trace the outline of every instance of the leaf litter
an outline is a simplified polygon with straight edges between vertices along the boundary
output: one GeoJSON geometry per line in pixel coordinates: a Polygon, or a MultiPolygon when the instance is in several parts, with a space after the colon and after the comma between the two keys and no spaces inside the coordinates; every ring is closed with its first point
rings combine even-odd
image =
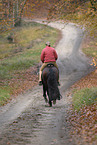
{"type": "MultiPolygon", "coordinates": [[[[70,110],[68,119],[71,125],[72,125],[72,129],[73,131],[71,132],[72,136],[78,136],[76,137],[76,141],[79,145],[80,144],[83,142],[83,144],[92,145],[96,145],[97,143],[97,104],[96,102],[92,104],[87,106],[88,105],[83,106],[79,111],[75,110],[75,112],[72,104],[71,108],[71,112],[70,110]],[[77,138],[80,138],[81,141],[77,140],[77,138]]],[[[72,86],[70,92],[68,93],[70,93],[75,89],[79,90],[87,87],[89,88],[93,87],[97,87],[97,68],[96,70],[92,72],[77,82],[72,86]]]]}

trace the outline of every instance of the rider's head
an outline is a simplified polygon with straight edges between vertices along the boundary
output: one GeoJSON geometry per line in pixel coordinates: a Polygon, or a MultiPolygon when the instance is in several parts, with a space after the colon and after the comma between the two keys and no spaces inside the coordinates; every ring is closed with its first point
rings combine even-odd
{"type": "Polygon", "coordinates": [[[48,40],[46,43],[47,44],[45,45],[50,47],[50,42],[48,40]]]}

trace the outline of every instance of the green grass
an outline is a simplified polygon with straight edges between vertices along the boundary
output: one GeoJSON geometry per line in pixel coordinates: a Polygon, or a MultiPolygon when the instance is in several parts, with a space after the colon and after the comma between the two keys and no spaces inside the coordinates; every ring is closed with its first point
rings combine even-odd
{"type": "Polygon", "coordinates": [[[96,58],[97,56],[97,45],[92,46],[90,47],[91,46],[84,48],[83,47],[83,51],[87,56],[96,58]]]}
{"type": "Polygon", "coordinates": [[[77,90],[79,91],[76,90],[73,95],[73,105],[75,110],[79,111],[80,109],[81,108],[86,105],[90,105],[94,103],[97,103],[97,88],[84,88],[86,89],[77,90]]]}
{"type": "Polygon", "coordinates": [[[45,46],[45,42],[48,41],[50,41],[52,45],[54,44],[58,36],[58,31],[50,27],[49,27],[35,23],[24,23],[23,22],[22,27],[15,28],[14,33],[14,43],[9,44],[8,40],[6,39],[8,34],[2,35],[2,39],[0,42],[0,44],[2,44],[0,56],[1,60],[2,59],[0,63],[0,78],[3,79],[8,78],[11,76],[14,71],[19,70],[26,69],[32,66],[40,61],[40,55],[42,50],[45,46]]]}
{"type": "Polygon", "coordinates": [[[55,41],[58,35],[57,36],[58,32],[57,34],[58,31],[53,28],[45,26],[41,24],[42,25],[32,22],[34,23],[27,23],[23,22],[21,27],[17,27],[9,33],[7,32],[5,33],[0,35],[0,59],[2,59],[7,58],[11,56],[16,55],[16,53],[22,52],[26,50],[27,49],[35,49],[33,48],[37,45],[38,48],[41,47],[40,44],[42,41],[42,44],[46,42],[44,41],[51,40],[52,44],[52,46],[55,41]],[[9,43],[8,39],[7,41],[8,36],[10,36],[14,38],[14,43],[9,43]]]}
{"type": "Polygon", "coordinates": [[[10,92],[8,87],[4,87],[2,88],[1,86],[0,91],[0,106],[4,105],[8,100],[10,97],[10,92]]]}
{"type": "Polygon", "coordinates": [[[9,93],[11,91],[11,88],[9,88],[10,91],[9,91],[4,88],[8,86],[8,84],[9,80],[15,77],[14,74],[15,74],[24,70],[24,71],[30,67],[35,65],[39,63],[40,61],[40,55],[42,50],[45,46],[45,42],[50,40],[52,47],[58,38],[59,31],[55,29],[48,26],[47,26],[33,22],[31,23],[22,22],[22,24],[20,27],[16,27],[12,32],[11,30],[9,34],[8,32],[0,34],[0,60],[1,58],[0,65],[0,85],[1,83],[0,90],[0,104],[3,104],[9,97],[10,96],[9,93]],[[7,40],[8,36],[13,36],[14,38],[14,43],[7,40]]]}

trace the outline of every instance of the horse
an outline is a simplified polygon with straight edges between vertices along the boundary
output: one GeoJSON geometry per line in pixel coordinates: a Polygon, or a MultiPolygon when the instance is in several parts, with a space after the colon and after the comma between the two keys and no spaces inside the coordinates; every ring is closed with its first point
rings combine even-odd
{"type": "Polygon", "coordinates": [[[60,100],[62,96],[61,95],[59,90],[58,85],[59,72],[57,68],[52,64],[51,63],[49,64],[43,69],[42,76],[43,91],[43,96],[45,100],[45,102],[49,104],[50,107],[52,107],[52,101],[54,105],[55,103],[56,105],[56,100],[60,100]]]}

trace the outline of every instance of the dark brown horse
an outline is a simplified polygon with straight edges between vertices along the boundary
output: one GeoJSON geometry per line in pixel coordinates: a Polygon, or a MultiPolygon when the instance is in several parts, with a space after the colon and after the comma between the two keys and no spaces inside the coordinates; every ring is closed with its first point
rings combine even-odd
{"type": "Polygon", "coordinates": [[[60,100],[61,98],[60,92],[59,91],[58,84],[59,72],[57,68],[52,64],[48,64],[44,69],[42,75],[43,90],[43,96],[45,100],[45,101],[49,103],[50,107],[52,106],[52,100],[54,105],[56,102],[56,100],[60,100]]]}

